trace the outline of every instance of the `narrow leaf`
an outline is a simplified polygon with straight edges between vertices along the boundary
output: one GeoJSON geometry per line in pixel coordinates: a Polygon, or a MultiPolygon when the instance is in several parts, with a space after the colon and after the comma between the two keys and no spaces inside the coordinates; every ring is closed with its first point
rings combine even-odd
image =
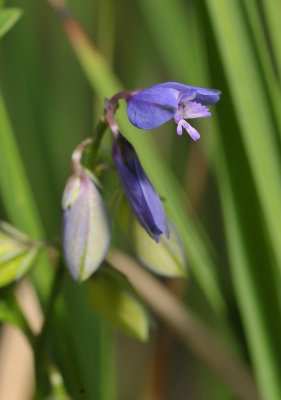
{"type": "MultiPolygon", "coordinates": [[[[36,205],[32,196],[31,189],[28,181],[17,145],[8,117],[1,93],[0,94],[0,130],[1,134],[0,139],[0,182],[1,196],[7,215],[12,223],[19,228],[28,233],[31,237],[36,239],[44,237],[40,219],[36,205]]],[[[49,262],[43,254],[40,259],[40,263],[41,267],[38,272],[34,269],[34,275],[37,287],[40,287],[40,296],[45,297],[48,291],[48,287],[50,282],[50,272],[48,267],[49,262]]]]}
{"type": "Polygon", "coordinates": [[[273,252],[279,271],[279,280],[281,276],[281,254],[280,250],[281,222],[280,204],[281,200],[281,188],[280,184],[281,166],[275,139],[275,128],[267,104],[267,99],[264,93],[264,85],[263,78],[260,74],[248,34],[246,25],[238,2],[220,0],[214,1],[206,0],[212,23],[230,87],[238,122],[243,133],[242,137],[261,204],[263,215],[267,222],[266,227],[273,248],[273,252]]]}

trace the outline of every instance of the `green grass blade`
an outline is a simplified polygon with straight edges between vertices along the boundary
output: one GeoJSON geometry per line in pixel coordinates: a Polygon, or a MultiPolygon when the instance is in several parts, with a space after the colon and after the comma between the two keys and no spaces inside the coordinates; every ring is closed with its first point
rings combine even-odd
{"type": "Polygon", "coordinates": [[[281,41],[280,26],[281,4],[280,0],[265,0],[261,2],[262,4],[262,8],[264,12],[266,18],[267,26],[269,33],[277,66],[279,75],[279,81],[281,78],[281,41]]]}
{"type": "MultiPolygon", "coordinates": [[[[174,77],[172,80],[180,80],[185,76],[187,81],[192,80],[189,84],[201,86],[205,83],[201,81],[206,75],[206,64],[201,63],[200,55],[197,50],[196,45],[197,41],[195,31],[193,27],[196,23],[193,18],[187,18],[188,14],[182,2],[170,0],[166,0],[164,5],[162,0],[139,0],[138,3],[141,10],[144,15],[149,28],[165,63],[169,68],[174,77]]],[[[189,3],[187,8],[193,7],[189,3]]]]}
{"type": "Polygon", "coordinates": [[[111,70],[108,64],[95,46],[91,42],[89,38],[85,34],[76,21],[70,18],[63,20],[65,29],[75,52],[83,68],[86,75],[94,89],[101,98],[106,97],[110,97],[117,92],[122,90],[121,84],[111,70]]]}
{"type": "Polygon", "coordinates": [[[269,96],[271,101],[270,109],[273,111],[278,127],[278,131],[281,140],[281,115],[280,111],[281,107],[281,94],[279,85],[278,80],[276,76],[274,66],[271,59],[270,49],[268,47],[265,36],[264,31],[255,0],[251,0],[244,2],[245,8],[249,22],[249,26],[251,29],[255,47],[257,51],[258,56],[259,60],[258,60],[261,65],[262,73],[265,80],[266,86],[269,92],[269,96]]]}
{"type": "MultiPolygon", "coordinates": [[[[40,238],[44,238],[44,235],[37,209],[33,199],[32,195],[16,143],[7,114],[1,93],[0,96],[0,180],[1,196],[8,217],[11,222],[21,230],[27,233],[32,237],[36,239],[40,238]]],[[[48,268],[49,263],[43,254],[39,259],[41,268],[35,268],[33,273],[42,298],[46,296],[50,279],[48,268]]]]}
{"type": "MultiPolygon", "coordinates": [[[[274,335],[278,345],[280,335],[280,326],[273,327],[271,322],[274,318],[278,322],[278,314],[276,303],[270,304],[271,296],[267,296],[267,289],[263,290],[263,282],[260,280],[259,265],[252,265],[251,256],[247,249],[243,240],[243,222],[239,217],[237,204],[234,200],[235,196],[230,186],[227,166],[223,154],[222,149],[217,141],[216,162],[216,170],[220,183],[221,199],[225,222],[225,227],[231,263],[232,275],[237,301],[240,309],[250,351],[256,373],[257,381],[263,400],[269,399],[278,400],[281,396],[281,386],[279,377],[280,371],[280,366],[278,362],[278,353],[274,344],[274,335]],[[268,316],[276,314],[272,319],[268,316]]],[[[263,267],[265,274],[265,280],[267,273],[263,267]]]]}
{"type": "Polygon", "coordinates": [[[26,176],[24,172],[16,142],[14,138],[3,101],[1,94],[0,96],[0,130],[1,134],[0,138],[1,142],[0,151],[0,185],[2,198],[8,215],[12,222],[20,229],[26,232],[33,237],[38,239],[42,234],[42,228],[39,223],[39,218],[26,176]]]}
{"type": "Polygon", "coordinates": [[[266,222],[266,226],[276,260],[276,264],[281,274],[281,253],[280,249],[281,223],[280,205],[281,201],[281,187],[280,182],[281,168],[276,146],[274,129],[264,92],[263,82],[258,70],[241,12],[239,8],[239,3],[228,0],[222,0],[212,1],[206,0],[217,41],[221,54],[232,95],[237,118],[241,128],[244,142],[256,187],[262,207],[262,211],[266,222]]]}
{"type": "MultiPolygon", "coordinates": [[[[224,222],[226,229],[234,285],[238,304],[240,309],[249,346],[260,389],[265,398],[277,398],[280,388],[277,378],[279,368],[274,348],[273,337],[278,337],[279,330],[278,323],[274,322],[274,317],[278,320],[278,295],[275,291],[274,279],[274,271],[269,268],[263,269],[263,276],[257,276],[257,265],[250,259],[252,248],[246,240],[242,240],[245,228],[245,219],[241,221],[237,215],[237,209],[243,209],[242,197],[240,203],[230,196],[228,189],[241,156],[238,152],[240,146],[227,140],[225,146],[226,157],[230,158],[228,152],[237,155],[236,161],[232,156],[231,165],[234,170],[226,173],[226,166],[221,159],[215,144],[211,157],[218,162],[218,174],[217,172],[218,185],[221,190],[221,198],[224,214],[224,222]],[[269,285],[262,287],[265,281],[272,283],[270,296],[266,295],[269,285]],[[264,368],[266,362],[269,368],[264,368]],[[271,318],[269,314],[274,316],[271,318]]],[[[142,6],[146,5],[145,13],[149,16],[148,20],[157,43],[163,42],[163,36],[154,26],[161,25],[166,27],[166,34],[169,38],[171,46],[175,46],[179,37],[188,37],[186,32],[188,21],[185,25],[179,24],[181,31],[177,28],[178,36],[174,35],[174,31],[167,21],[161,18],[161,12],[155,17],[153,10],[157,2],[151,3],[143,1],[138,2],[142,6]]],[[[270,74],[270,66],[267,60],[261,60],[263,70],[267,73],[266,82],[269,88],[272,102],[278,98],[278,88],[272,88],[273,78],[270,74]]],[[[223,125],[225,129],[222,133],[213,118],[214,129],[217,136],[221,135],[235,137],[238,133],[235,125],[228,126],[227,122],[223,125]]],[[[204,42],[200,41],[200,32],[198,32],[196,47],[197,55],[200,54],[202,64],[208,65],[209,61],[204,54],[204,42]]],[[[271,256],[270,250],[262,246],[256,246],[257,259],[263,259],[271,256]]],[[[178,75],[181,69],[179,64],[184,63],[185,57],[179,51],[176,64],[172,68],[178,75]]],[[[259,232],[260,224],[255,232],[255,215],[253,215],[252,237],[254,241],[259,232]]],[[[221,119],[229,122],[229,116],[222,108],[221,119]]],[[[172,6],[174,16],[177,12],[178,3],[174,1],[172,6]]],[[[247,188],[249,178],[248,174],[244,183],[247,188]]],[[[180,79],[188,78],[187,71],[180,79]]],[[[202,82],[208,77],[201,76],[202,82]]],[[[252,20],[252,24],[256,27],[256,21],[252,20]]],[[[260,96],[265,96],[261,88],[260,96]]],[[[275,110],[277,113],[278,107],[275,103],[275,110]]],[[[239,178],[243,178],[243,169],[239,178]]],[[[213,57],[212,48],[209,53],[213,57]]],[[[233,51],[229,46],[229,52],[233,51]]],[[[164,60],[167,55],[163,54],[164,60]]],[[[203,16],[200,13],[198,18],[203,16]]],[[[198,26],[193,27],[198,30],[198,26]]],[[[221,105],[217,105],[219,110],[221,105]]],[[[224,23],[222,18],[221,25],[224,23]]],[[[229,27],[226,23],[225,28],[229,27]]],[[[197,76],[197,70],[194,75],[197,76]]]]}
{"type": "Polygon", "coordinates": [[[89,400],[93,399],[110,400],[115,398],[114,391],[114,380],[111,368],[114,354],[112,342],[112,332],[99,317],[95,314],[87,296],[85,289],[85,285],[76,285],[68,277],[64,289],[64,295],[56,305],[56,318],[54,326],[54,348],[68,391],[73,399],[89,400]]]}

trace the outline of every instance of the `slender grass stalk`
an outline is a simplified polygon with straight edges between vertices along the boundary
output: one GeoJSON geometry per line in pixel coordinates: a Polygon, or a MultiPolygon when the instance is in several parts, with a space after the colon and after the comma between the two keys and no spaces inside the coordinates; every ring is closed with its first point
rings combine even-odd
{"type": "Polygon", "coordinates": [[[107,261],[116,269],[126,275],[129,280],[142,297],[157,314],[172,328],[188,347],[189,350],[193,352],[205,362],[225,380],[232,389],[241,399],[248,400],[257,398],[257,393],[254,382],[246,366],[229,352],[223,346],[201,321],[186,307],[163,285],[155,278],[141,267],[135,260],[123,253],[117,250],[112,250],[107,256],[107,261]]]}
{"type": "Polygon", "coordinates": [[[276,261],[276,266],[279,270],[279,280],[281,272],[281,255],[279,239],[281,235],[281,215],[280,211],[281,193],[280,179],[281,168],[276,145],[274,128],[264,94],[263,83],[258,70],[238,3],[228,0],[221,0],[213,1],[205,0],[208,8],[219,48],[231,90],[238,121],[242,130],[244,143],[255,184],[259,197],[266,226],[276,261]]]}
{"type": "MultiPolygon", "coordinates": [[[[43,230],[38,213],[24,169],[20,155],[7,114],[1,93],[0,94],[0,138],[1,142],[0,151],[0,184],[2,199],[8,217],[13,224],[36,239],[44,237],[43,230]]],[[[41,298],[46,298],[50,282],[49,265],[46,255],[42,254],[39,261],[41,269],[34,269],[33,274],[41,298]]]]}
{"type": "Polygon", "coordinates": [[[264,10],[265,18],[266,16],[267,27],[270,37],[273,49],[275,59],[277,66],[279,77],[279,84],[280,86],[281,74],[281,43],[280,26],[281,4],[278,0],[267,0],[261,2],[262,10],[264,10]]]}
{"type": "MultiPolygon", "coordinates": [[[[249,267],[250,261],[243,242],[243,237],[239,223],[239,217],[237,213],[237,207],[234,201],[234,197],[229,184],[229,180],[227,176],[227,166],[224,160],[222,151],[217,151],[217,156],[216,169],[221,181],[221,199],[226,222],[225,227],[232,266],[232,275],[236,293],[237,300],[239,304],[243,321],[247,335],[249,348],[256,372],[257,382],[261,395],[264,400],[269,399],[276,400],[280,398],[281,394],[281,386],[279,377],[280,367],[278,364],[276,350],[273,344],[270,332],[271,328],[267,320],[267,316],[264,312],[263,299],[259,295],[258,288],[255,282],[256,280],[249,267]]],[[[219,147],[219,142],[216,146],[219,147]]]]}
{"type": "Polygon", "coordinates": [[[17,227],[37,239],[42,236],[42,230],[37,209],[34,201],[31,192],[24,170],[17,146],[7,114],[1,93],[0,93],[0,129],[1,135],[0,158],[1,165],[0,172],[0,180],[2,199],[4,203],[6,211],[9,217],[17,227]]]}
{"type": "MultiPolygon", "coordinates": [[[[256,267],[251,265],[248,255],[249,249],[247,243],[239,241],[239,247],[236,246],[237,242],[237,237],[243,237],[243,222],[237,227],[237,213],[233,234],[232,231],[232,225],[226,210],[228,206],[238,208],[244,207],[241,203],[235,204],[234,198],[226,195],[223,188],[233,181],[231,170],[227,170],[226,166],[219,155],[218,144],[216,140],[212,147],[211,159],[217,163],[217,176],[225,218],[224,218],[231,260],[232,273],[234,278],[234,284],[238,303],[245,327],[245,331],[249,344],[252,358],[261,390],[265,398],[271,398],[269,394],[273,394],[275,389],[278,391],[278,381],[274,381],[278,373],[279,368],[274,355],[274,346],[270,339],[270,333],[274,328],[264,311],[263,303],[268,303],[268,309],[276,307],[276,303],[272,303],[270,298],[262,300],[256,284],[256,278],[252,275],[252,271],[256,267]],[[265,361],[261,360],[267,360],[266,365],[270,365],[268,369],[264,369],[265,361]],[[273,387],[272,392],[270,381],[271,377],[273,380],[273,387]]],[[[271,65],[267,59],[262,59],[264,44],[258,51],[272,101],[273,102],[278,99],[277,103],[272,106],[277,114],[275,117],[280,119],[280,111],[277,105],[280,103],[279,90],[270,71],[271,65]],[[274,89],[271,85],[275,85],[274,89]]],[[[145,11],[150,22],[152,31],[158,44],[162,39],[161,35],[157,29],[157,24],[161,26],[166,22],[161,17],[161,12],[155,20],[156,13],[153,12],[153,8],[157,6],[155,2],[151,3],[147,2],[140,2],[141,5],[146,7],[145,11]]],[[[201,56],[200,63],[208,66],[208,59],[204,54],[204,44],[202,35],[199,34],[195,43],[197,54],[201,56]]],[[[210,124],[217,136],[237,133],[226,126],[226,131],[220,133],[220,129],[214,117],[210,124]]],[[[251,21],[253,32],[258,33],[255,37],[256,43],[260,43],[259,39],[263,38],[258,26],[255,14],[251,14],[251,21]]],[[[166,28],[167,35],[172,42],[170,44],[173,48],[178,39],[175,34],[173,27],[168,24],[166,28]]],[[[184,63],[184,56],[179,53],[176,57],[178,62],[174,64],[173,70],[178,73],[181,70],[179,64],[184,63]]],[[[236,79],[236,91],[240,93],[243,99],[246,85],[236,79]]],[[[220,41],[224,40],[230,57],[232,50],[229,39],[225,40],[225,35],[221,34],[220,41]]],[[[185,25],[179,24],[182,29],[178,33],[178,37],[187,37],[186,32],[188,24],[185,25]]],[[[221,16],[219,24],[229,30],[228,23],[225,24],[225,18],[221,16]]],[[[254,11],[252,2],[247,2],[246,6],[249,13],[254,11]]],[[[174,15],[176,11],[178,3],[174,1],[172,6],[174,15]]],[[[236,27],[236,32],[237,42],[244,41],[243,37],[239,38],[236,27]]],[[[248,64],[244,63],[241,67],[239,71],[243,69],[248,64]]],[[[260,96],[266,98],[261,88],[260,96]]],[[[198,22],[202,16],[199,12],[197,18],[198,22]]],[[[165,52],[167,49],[163,51],[163,58],[166,58],[165,52]]],[[[277,236],[275,239],[275,249],[277,246],[277,236]]],[[[267,227],[270,225],[270,221],[266,220],[267,227]]],[[[272,271],[268,271],[268,275],[272,275],[272,271]]],[[[232,167],[237,169],[237,163],[232,167]]],[[[233,147],[230,151],[237,151],[233,147]]],[[[211,6],[216,7],[213,1],[211,6]]],[[[248,111],[246,105],[244,112],[248,111]]],[[[191,20],[195,15],[190,15],[191,20]]],[[[183,75],[188,77],[188,72],[183,75]]],[[[265,188],[260,188],[259,193],[265,188]]],[[[204,76],[200,77],[204,82],[204,76]]],[[[252,151],[256,151],[253,145],[252,151]]],[[[229,3],[225,1],[224,6],[229,3]]],[[[275,212],[279,213],[276,207],[275,212]]],[[[273,219],[274,213],[271,214],[273,219]]]]}
{"type": "Polygon", "coordinates": [[[257,51],[259,57],[259,61],[261,65],[263,76],[265,80],[266,84],[266,88],[269,92],[271,103],[269,108],[273,111],[275,119],[277,122],[278,128],[278,132],[281,140],[281,115],[280,111],[281,107],[281,89],[277,78],[275,73],[275,69],[273,64],[271,58],[270,50],[267,45],[264,31],[260,17],[258,11],[256,2],[254,0],[244,1],[244,4],[247,14],[248,21],[251,28],[256,51],[257,51]]]}
{"type": "Polygon", "coordinates": [[[103,115],[100,119],[98,124],[95,130],[93,143],[86,148],[87,159],[86,160],[86,166],[91,170],[94,168],[96,160],[100,145],[106,129],[107,129],[108,125],[106,120],[103,115]]]}
{"type": "Polygon", "coordinates": [[[34,353],[36,373],[36,398],[41,399],[46,392],[45,384],[44,386],[49,361],[47,355],[47,347],[50,336],[50,331],[53,321],[55,306],[55,304],[61,292],[63,281],[65,274],[65,267],[61,257],[60,261],[58,263],[51,290],[48,300],[46,310],[45,318],[42,329],[35,343],[34,348],[34,353]]]}

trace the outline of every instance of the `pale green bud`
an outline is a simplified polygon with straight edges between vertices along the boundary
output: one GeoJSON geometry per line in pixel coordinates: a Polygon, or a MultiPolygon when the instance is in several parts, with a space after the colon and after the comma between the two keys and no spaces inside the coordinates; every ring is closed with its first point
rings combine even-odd
{"type": "Polygon", "coordinates": [[[104,259],[110,243],[110,225],[107,211],[101,195],[89,173],[81,167],[70,177],[66,185],[63,196],[62,205],[64,210],[63,219],[63,250],[67,266],[74,280],[80,282],[86,280],[101,264],[104,259]]]}

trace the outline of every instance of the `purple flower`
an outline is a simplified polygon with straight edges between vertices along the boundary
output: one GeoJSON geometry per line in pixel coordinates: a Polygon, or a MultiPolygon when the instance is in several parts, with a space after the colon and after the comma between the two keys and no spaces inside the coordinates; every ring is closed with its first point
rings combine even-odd
{"type": "Polygon", "coordinates": [[[168,230],[166,224],[166,216],[160,199],[144,171],[141,165],[137,155],[132,145],[120,134],[114,139],[113,150],[113,157],[121,182],[129,204],[138,221],[153,239],[159,242],[161,233],[164,233],[168,238],[168,230]]]}
{"type": "Polygon", "coordinates": [[[168,82],[156,85],[141,91],[134,95],[128,100],[127,109],[127,114],[130,121],[133,125],[141,129],[148,130],[153,129],[162,125],[173,117],[177,125],[177,131],[178,135],[182,135],[182,128],[186,130],[193,140],[199,139],[200,135],[186,120],[194,118],[207,117],[211,116],[209,109],[205,106],[214,104],[219,101],[221,92],[218,90],[186,85],[174,82],[168,82]]]}

